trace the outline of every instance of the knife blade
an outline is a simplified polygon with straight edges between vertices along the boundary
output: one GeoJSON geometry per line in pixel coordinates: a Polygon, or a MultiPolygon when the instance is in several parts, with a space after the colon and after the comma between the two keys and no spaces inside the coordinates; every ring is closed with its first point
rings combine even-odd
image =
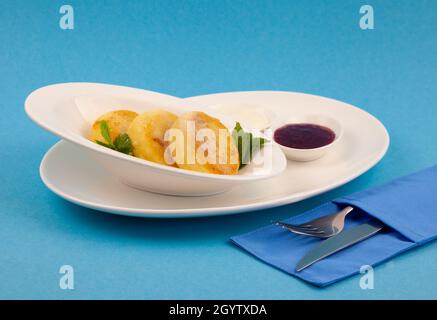
{"type": "Polygon", "coordinates": [[[318,261],[319,261],[335,253],[355,244],[372,236],[379,232],[384,226],[384,225],[374,218],[366,223],[342,232],[328,239],[323,241],[307,252],[304,256],[298,263],[295,269],[296,272],[299,272],[318,261]]]}

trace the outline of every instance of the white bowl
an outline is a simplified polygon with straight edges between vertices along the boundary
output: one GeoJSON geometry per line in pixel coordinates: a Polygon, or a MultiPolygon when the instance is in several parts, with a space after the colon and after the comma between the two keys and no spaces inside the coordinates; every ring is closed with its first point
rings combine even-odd
{"type": "MultiPolygon", "coordinates": [[[[172,195],[194,196],[209,195],[225,191],[237,185],[273,177],[284,171],[287,165],[285,157],[278,146],[272,142],[268,144],[259,152],[255,156],[252,163],[248,165],[237,175],[224,175],[210,174],[180,169],[159,164],[131,156],[100,146],[86,138],[92,124],[97,117],[106,112],[119,109],[129,109],[140,113],[152,109],[161,108],[179,114],[195,110],[204,111],[212,115],[217,116],[212,110],[186,101],[176,97],[139,89],[112,85],[91,83],[67,83],[43,87],[31,93],[25,103],[25,110],[29,117],[40,126],[58,136],[75,144],[79,147],[77,152],[84,152],[89,155],[90,161],[96,161],[110,173],[117,177],[125,184],[143,190],[172,195]]],[[[234,124],[227,119],[219,118],[230,130],[234,124]]]]}
{"type": "Polygon", "coordinates": [[[329,151],[334,148],[337,143],[339,142],[343,135],[342,125],[336,120],[330,117],[323,115],[307,115],[303,116],[290,118],[286,121],[275,127],[273,131],[273,136],[276,129],[288,124],[296,124],[303,123],[314,124],[326,127],[332,130],[335,134],[335,138],[333,142],[324,146],[316,148],[307,149],[303,149],[293,148],[282,145],[274,140],[272,135],[272,140],[280,147],[288,159],[290,160],[303,162],[316,160],[322,157],[329,151]]]}

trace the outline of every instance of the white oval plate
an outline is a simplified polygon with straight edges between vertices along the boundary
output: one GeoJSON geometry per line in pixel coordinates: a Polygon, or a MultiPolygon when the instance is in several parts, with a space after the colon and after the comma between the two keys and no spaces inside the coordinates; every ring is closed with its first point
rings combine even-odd
{"type": "Polygon", "coordinates": [[[221,194],[197,198],[160,195],[136,190],[126,186],[110,175],[95,162],[84,153],[77,152],[76,147],[66,142],[60,142],[49,150],[42,161],[40,171],[43,181],[53,192],[70,201],[83,206],[112,213],[143,217],[194,217],[229,214],[263,209],[293,203],[327,191],[344,184],[364,173],[377,163],[385,154],[389,145],[389,136],[385,128],[376,118],[364,111],[348,104],[327,98],[299,93],[281,92],[267,92],[242,92],[217,94],[195,97],[186,99],[193,102],[209,105],[230,103],[235,104],[256,104],[271,109],[280,119],[295,114],[325,114],[337,119],[342,125],[345,134],[337,146],[321,159],[307,163],[289,162],[286,170],[281,175],[271,179],[235,187],[229,191],[221,194]]]}

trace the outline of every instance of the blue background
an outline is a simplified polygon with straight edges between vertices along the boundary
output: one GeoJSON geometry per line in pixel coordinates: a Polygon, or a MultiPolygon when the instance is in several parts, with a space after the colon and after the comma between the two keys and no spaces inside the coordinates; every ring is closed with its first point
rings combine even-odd
{"type": "Polygon", "coordinates": [[[254,298],[277,299],[308,298],[327,299],[350,298],[437,298],[437,242],[407,253],[375,269],[375,290],[360,290],[358,276],[324,289],[317,289],[262,263],[230,244],[229,237],[267,224],[273,219],[282,219],[311,208],[335,197],[363,189],[437,163],[437,18],[437,1],[373,0],[366,1],[340,0],[259,1],[249,0],[68,1],[75,8],[75,30],[65,31],[59,28],[59,9],[63,1],[2,0],[0,4],[0,135],[1,139],[0,228],[0,298],[254,298]],[[299,91],[336,98],[361,107],[378,117],[386,126],[391,135],[392,143],[387,156],[373,169],[353,182],[326,194],[296,204],[275,209],[232,216],[183,220],[152,220],[115,216],[79,207],[58,198],[42,185],[38,171],[40,159],[58,139],[34,125],[26,116],[23,109],[24,99],[33,90],[44,85],[70,81],[105,82],[159,91],[183,97],[217,92],[261,89],[299,91]],[[65,264],[73,265],[75,272],[75,290],[60,290],[58,269],[65,264]],[[372,4],[375,11],[375,30],[364,31],[359,28],[360,5],[372,4]]]}

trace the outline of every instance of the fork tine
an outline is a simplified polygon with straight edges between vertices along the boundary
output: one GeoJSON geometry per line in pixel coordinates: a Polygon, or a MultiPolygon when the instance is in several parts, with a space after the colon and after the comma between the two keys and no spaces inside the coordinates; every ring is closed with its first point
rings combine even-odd
{"type": "Polygon", "coordinates": [[[317,230],[313,231],[306,229],[295,228],[294,226],[286,223],[278,222],[273,223],[293,233],[302,235],[306,236],[310,236],[322,238],[326,238],[325,231],[321,230],[317,230]]]}
{"type": "Polygon", "coordinates": [[[288,227],[282,227],[285,229],[289,230],[291,232],[304,235],[312,235],[316,236],[319,235],[323,235],[325,232],[323,230],[311,231],[306,231],[298,229],[296,229],[288,227]]]}
{"type": "Polygon", "coordinates": [[[289,230],[289,231],[301,234],[312,235],[317,235],[324,234],[325,232],[324,230],[314,229],[316,230],[311,230],[296,228],[292,226],[290,226],[278,225],[285,229],[289,230]]]}
{"type": "Polygon", "coordinates": [[[288,227],[290,228],[297,229],[305,231],[315,231],[319,229],[310,225],[304,226],[306,225],[294,225],[282,222],[276,222],[276,224],[284,227],[288,227]]]}

